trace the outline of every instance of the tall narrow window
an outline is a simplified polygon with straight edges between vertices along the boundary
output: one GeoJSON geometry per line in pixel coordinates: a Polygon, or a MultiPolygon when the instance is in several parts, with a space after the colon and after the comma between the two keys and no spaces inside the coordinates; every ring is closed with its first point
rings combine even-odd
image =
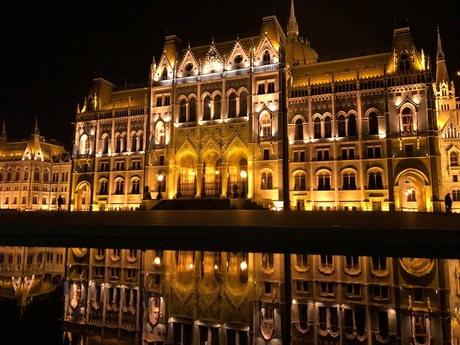
{"type": "Polygon", "coordinates": [[[326,116],[324,120],[324,137],[327,138],[331,138],[332,136],[332,131],[331,118],[330,116],[326,116]]]}
{"type": "Polygon", "coordinates": [[[319,117],[316,117],[314,120],[314,138],[316,139],[321,138],[321,121],[319,117]]]}
{"type": "Polygon", "coordinates": [[[164,80],[168,79],[168,72],[166,67],[164,67],[162,73],[162,80],[164,80]]]}
{"type": "Polygon", "coordinates": [[[345,137],[346,135],[346,120],[344,115],[340,115],[338,118],[338,136],[341,137],[345,137]]]}
{"type": "Polygon", "coordinates": [[[203,120],[210,120],[211,118],[211,99],[209,95],[205,96],[203,104],[203,120]]]}
{"type": "Polygon", "coordinates": [[[305,191],[306,189],[306,177],[305,173],[297,173],[294,177],[294,182],[295,180],[294,186],[294,190],[297,191],[305,191]]]}
{"type": "Polygon", "coordinates": [[[297,119],[295,123],[295,140],[303,140],[303,123],[301,119],[297,119]]]}
{"type": "Polygon", "coordinates": [[[221,97],[220,95],[216,95],[214,98],[214,114],[213,119],[220,119],[221,117],[221,97]]]}
{"type": "Polygon", "coordinates": [[[183,123],[187,121],[186,115],[187,117],[186,110],[186,100],[184,99],[183,98],[180,102],[180,113],[179,122],[183,123]]]}
{"type": "Polygon", "coordinates": [[[369,135],[373,135],[378,134],[378,120],[376,112],[372,111],[374,112],[369,113],[368,119],[369,131],[369,135]]]}
{"type": "Polygon", "coordinates": [[[239,112],[239,116],[247,116],[247,96],[246,92],[242,92],[240,95],[239,100],[240,107],[239,112]]]}
{"type": "Polygon", "coordinates": [[[269,64],[270,64],[270,54],[268,50],[266,50],[263,55],[263,63],[264,65],[269,64]]]}
{"type": "Polygon", "coordinates": [[[356,119],[356,115],[352,114],[350,114],[348,118],[348,136],[356,136],[357,134],[356,119]]]}
{"type": "Polygon", "coordinates": [[[450,155],[450,166],[456,166],[460,165],[458,163],[458,156],[457,152],[451,152],[450,155]]]}
{"type": "Polygon", "coordinates": [[[331,190],[330,177],[330,173],[328,172],[325,172],[318,174],[318,185],[317,190],[331,190]]]}
{"type": "Polygon", "coordinates": [[[267,112],[265,112],[260,115],[259,123],[260,127],[260,136],[263,137],[271,137],[271,118],[269,113],[267,112]]]}
{"type": "Polygon", "coordinates": [[[196,109],[197,107],[196,98],[192,97],[189,104],[189,122],[195,122],[196,120],[196,115],[197,111],[196,109]]]}
{"type": "Polygon", "coordinates": [[[414,128],[413,129],[414,116],[411,108],[407,107],[405,108],[404,108],[401,114],[401,128],[402,132],[410,133],[412,132],[414,128]]]}
{"type": "Polygon", "coordinates": [[[236,117],[236,94],[232,92],[229,96],[229,101],[228,99],[229,105],[228,116],[229,118],[233,118],[236,117]]]}

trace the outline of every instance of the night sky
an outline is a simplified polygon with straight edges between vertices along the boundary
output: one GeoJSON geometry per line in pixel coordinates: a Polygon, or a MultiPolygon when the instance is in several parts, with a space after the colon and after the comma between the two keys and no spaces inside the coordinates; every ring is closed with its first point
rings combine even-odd
{"type": "MultiPolygon", "coordinates": [[[[190,41],[191,46],[210,44],[213,37],[218,42],[259,33],[263,15],[276,14],[283,28],[287,26],[291,0],[264,1],[260,0],[210,0],[194,1],[188,0],[110,1],[106,0],[78,1],[57,0],[53,1],[9,1],[7,5],[3,4],[0,14],[0,71],[1,81],[0,120],[5,119],[9,139],[29,137],[36,117],[42,134],[49,138],[58,139],[70,149],[76,105],[81,104],[90,87],[92,78],[101,75],[119,86],[147,83],[152,57],[160,58],[165,34],[175,33],[185,42],[190,41]]],[[[460,1],[352,0],[332,1],[295,0],[295,6],[300,35],[308,39],[322,60],[390,50],[394,25],[403,26],[409,24],[415,43],[419,49],[423,48],[434,63],[436,47],[436,24],[440,27],[443,45],[451,78],[460,81],[455,72],[460,69],[460,1]]]]}

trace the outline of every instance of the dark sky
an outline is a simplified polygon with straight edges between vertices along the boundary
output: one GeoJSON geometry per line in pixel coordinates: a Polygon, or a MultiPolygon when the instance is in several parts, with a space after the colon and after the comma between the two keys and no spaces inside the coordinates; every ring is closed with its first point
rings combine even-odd
{"type": "MultiPolygon", "coordinates": [[[[213,37],[217,42],[259,32],[263,15],[273,14],[273,8],[283,28],[286,28],[291,0],[235,0],[231,1],[213,0],[192,1],[188,0],[150,0],[142,1],[92,0],[18,1],[2,4],[0,15],[0,75],[1,79],[0,120],[5,119],[9,139],[28,137],[37,116],[41,133],[47,137],[60,140],[69,147],[73,131],[72,124],[77,103],[81,104],[89,89],[93,77],[101,75],[118,85],[147,83],[150,64],[153,56],[160,57],[166,31],[177,34],[184,42],[190,41],[192,46],[210,43],[213,37]]],[[[322,59],[390,50],[395,20],[399,26],[409,23],[417,48],[423,48],[434,62],[436,45],[436,24],[440,28],[449,71],[455,80],[454,72],[460,69],[460,1],[354,0],[296,0],[295,7],[301,35],[309,40],[322,59]]]]}

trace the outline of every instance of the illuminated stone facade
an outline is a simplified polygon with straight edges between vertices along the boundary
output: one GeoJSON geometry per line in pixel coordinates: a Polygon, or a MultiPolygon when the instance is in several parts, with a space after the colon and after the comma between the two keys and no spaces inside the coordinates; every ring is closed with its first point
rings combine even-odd
{"type": "Polygon", "coordinates": [[[138,208],[144,195],[153,198],[247,198],[265,207],[307,210],[395,210],[430,212],[443,210],[443,196],[450,191],[454,199],[454,210],[459,207],[460,191],[456,183],[457,134],[458,107],[453,86],[448,80],[440,38],[436,72],[432,70],[429,60],[414,44],[408,27],[394,29],[393,47],[390,52],[322,62],[309,42],[300,37],[292,0],[286,34],[275,16],[263,17],[260,35],[197,47],[187,46],[175,35],[166,36],[161,57],[151,64],[150,84],[144,88],[116,91],[113,85],[102,79],[96,79],[84,108],[77,111],[72,207],[76,210],[128,210],[138,208]]]}
{"type": "Polygon", "coordinates": [[[59,195],[63,201],[62,209],[66,211],[70,196],[70,190],[69,186],[71,171],[70,155],[61,144],[52,140],[47,140],[40,134],[37,123],[29,140],[8,140],[4,121],[0,141],[0,209],[21,210],[57,210],[59,195]]]}

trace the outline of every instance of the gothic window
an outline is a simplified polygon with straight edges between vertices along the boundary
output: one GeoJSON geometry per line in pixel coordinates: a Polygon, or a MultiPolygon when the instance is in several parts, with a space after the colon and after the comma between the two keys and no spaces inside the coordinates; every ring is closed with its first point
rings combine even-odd
{"type": "Polygon", "coordinates": [[[338,136],[341,137],[345,137],[346,135],[346,120],[344,115],[339,115],[338,120],[338,136]]]}
{"type": "Polygon", "coordinates": [[[45,183],[49,182],[49,170],[45,169],[43,177],[43,182],[47,182],[45,183]]]}
{"type": "Polygon", "coordinates": [[[387,268],[387,258],[385,257],[378,257],[374,256],[370,259],[372,259],[372,268],[375,270],[385,271],[387,268]]]}
{"type": "Polygon", "coordinates": [[[131,182],[131,194],[140,194],[140,180],[138,178],[134,178],[131,182]]]}
{"type": "Polygon", "coordinates": [[[33,203],[34,204],[38,204],[38,195],[34,195],[33,198],[32,204],[33,203]]]}
{"type": "Polygon", "coordinates": [[[120,138],[121,142],[121,146],[122,152],[126,152],[127,150],[127,137],[126,133],[123,133],[120,138]]]}
{"type": "Polygon", "coordinates": [[[179,104],[180,110],[179,121],[180,123],[184,123],[188,120],[187,119],[186,109],[187,110],[186,104],[186,100],[184,99],[183,98],[180,102],[180,106],[179,104]]]}
{"type": "Polygon", "coordinates": [[[321,121],[319,117],[316,117],[314,120],[314,138],[316,139],[321,138],[321,121]]]}
{"type": "Polygon", "coordinates": [[[82,134],[80,138],[80,153],[83,154],[88,154],[89,152],[89,138],[87,134],[82,134]]]}
{"type": "Polygon", "coordinates": [[[331,138],[332,136],[332,129],[331,118],[330,116],[326,116],[324,120],[324,137],[327,138],[331,138]]]}
{"type": "Polygon", "coordinates": [[[294,190],[297,191],[305,191],[306,189],[306,174],[303,172],[299,172],[295,174],[294,179],[294,190]]]}
{"type": "Polygon", "coordinates": [[[303,122],[300,118],[296,120],[295,125],[295,140],[303,140],[303,122]]]}
{"type": "Polygon", "coordinates": [[[107,195],[108,193],[108,181],[104,179],[100,181],[99,195],[107,195]]]}
{"type": "Polygon", "coordinates": [[[120,134],[118,133],[116,133],[115,137],[116,145],[115,152],[121,152],[121,144],[122,140],[120,134]]]}
{"type": "Polygon", "coordinates": [[[383,189],[383,184],[382,173],[380,172],[369,172],[368,177],[368,189],[383,189]]]}
{"type": "Polygon", "coordinates": [[[356,182],[356,173],[354,172],[344,172],[342,175],[343,181],[342,190],[355,190],[357,189],[356,182]]]}
{"type": "Polygon", "coordinates": [[[110,139],[109,135],[105,134],[102,139],[102,152],[103,154],[107,154],[109,150],[109,139],[110,139]]]}
{"type": "Polygon", "coordinates": [[[414,129],[414,115],[412,109],[409,107],[407,107],[402,110],[401,115],[401,128],[402,132],[409,133],[411,133],[414,129]]]}
{"type": "Polygon", "coordinates": [[[35,182],[39,182],[40,178],[40,172],[38,168],[34,171],[34,180],[35,182]]]}
{"type": "Polygon", "coordinates": [[[265,94],[265,84],[264,82],[260,82],[258,85],[258,91],[257,93],[258,95],[265,94]]]}
{"type": "Polygon", "coordinates": [[[247,116],[247,96],[246,92],[242,92],[240,95],[239,100],[240,107],[239,111],[239,115],[240,117],[245,116],[247,116]]]}
{"type": "Polygon", "coordinates": [[[317,176],[318,183],[317,188],[317,190],[331,190],[331,176],[329,172],[320,172],[317,176]]]}
{"type": "Polygon", "coordinates": [[[267,83],[267,93],[275,93],[275,82],[273,81],[271,81],[267,83]]]}
{"type": "Polygon", "coordinates": [[[265,50],[264,54],[263,55],[263,65],[271,64],[270,63],[270,54],[268,50],[265,50]]]}
{"type": "Polygon", "coordinates": [[[211,118],[211,99],[209,95],[205,96],[203,104],[204,108],[203,109],[203,120],[210,120],[211,118]]]}
{"type": "Polygon", "coordinates": [[[450,166],[456,166],[460,165],[458,163],[458,156],[457,152],[451,152],[449,156],[450,162],[450,166]]]}
{"type": "Polygon", "coordinates": [[[273,189],[273,182],[272,173],[270,172],[263,172],[261,176],[261,188],[262,190],[266,190],[273,189]]]}
{"type": "Polygon", "coordinates": [[[236,117],[236,94],[232,92],[229,96],[229,105],[228,116],[229,118],[233,118],[236,117]]]}
{"type": "Polygon", "coordinates": [[[130,138],[131,147],[130,150],[131,152],[135,152],[137,149],[137,137],[136,133],[132,133],[131,137],[130,138]]]}
{"type": "Polygon", "coordinates": [[[452,201],[460,201],[460,190],[452,190],[451,194],[452,196],[452,201]]]}
{"type": "Polygon", "coordinates": [[[216,95],[214,98],[214,114],[213,119],[220,119],[221,117],[221,101],[222,99],[220,95],[216,95]]]}
{"type": "Polygon", "coordinates": [[[16,169],[15,177],[15,181],[19,181],[20,179],[20,169],[18,169],[20,168],[16,169]]]}
{"type": "Polygon", "coordinates": [[[264,112],[260,115],[259,120],[260,131],[259,135],[262,137],[271,137],[272,133],[271,132],[271,118],[269,113],[268,112],[264,112]]]}
{"type": "Polygon", "coordinates": [[[115,182],[116,188],[114,194],[121,195],[119,194],[124,194],[124,180],[122,179],[117,179],[115,182]]]}
{"type": "MultiPolygon", "coordinates": [[[[42,203],[43,205],[47,205],[47,196],[46,195],[42,197],[42,203]]],[[[15,199],[16,201],[16,196],[15,199]]]]}
{"type": "Polygon", "coordinates": [[[162,76],[162,80],[167,80],[168,78],[168,72],[166,67],[163,67],[162,76]]]}
{"type": "Polygon", "coordinates": [[[7,175],[7,179],[5,180],[10,181],[12,180],[12,173],[11,168],[8,168],[7,175]]]}
{"type": "Polygon", "coordinates": [[[165,143],[165,127],[163,122],[161,121],[159,121],[155,126],[155,144],[164,145],[165,143]]]}
{"type": "Polygon", "coordinates": [[[192,98],[191,99],[189,105],[189,122],[195,122],[196,120],[197,107],[196,98],[194,97],[192,98]]]}
{"type": "Polygon", "coordinates": [[[350,114],[348,117],[348,136],[356,136],[357,134],[357,130],[356,115],[354,114],[350,114]]]}
{"type": "Polygon", "coordinates": [[[369,135],[373,135],[378,134],[378,120],[377,113],[373,111],[369,113],[368,118],[369,131],[369,135]]]}
{"type": "Polygon", "coordinates": [[[409,72],[410,70],[410,57],[406,54],[402,54],[399,59],[399,71],[402,72],[409,72]]]}

